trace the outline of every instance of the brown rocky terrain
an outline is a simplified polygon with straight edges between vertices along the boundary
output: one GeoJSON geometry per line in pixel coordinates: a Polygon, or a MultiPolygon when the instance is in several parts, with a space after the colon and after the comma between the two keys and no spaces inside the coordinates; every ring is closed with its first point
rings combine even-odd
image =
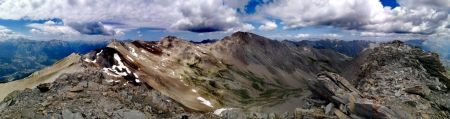
{"type": "Polygon", "coordinates": [[[420,49],[410,47],[398,41],[383,44],[367,49],[356,58],[351,58],[331,50],[313,48],[309,46],[299,46],[286,42],[274,41],[252,33],[238,32],[219,41],[202,44],[196,44],[170,36],[157,42],[153,41],[112,42],[106,48],[98,49],[82,56],[75,55],[43,71],[49,73],[36,73],[18,83],[12,82],[0,85],[0,89],[17,90],[7,96],[0,104],[0,118],[163,118],[327,118],[449,118],[449,100],[444,97],[448,95],[448,79],[436,54],[424,52],[420,49]]]}
{"type": "Polygon", "coordinates": [[[205,118],[214,118],[214,115],[207,115],[184,109],[183,106],[157,91],[146,85],[123,85],[123,81],[117,81],[109,82],[105,80],[102,72],[90,70],[86,70],[82,72],[70,74],[64,74],[57,78],[55,82],[40,84],[37,88],[14,92],[4,99],[1,105],[2,111],[2,118],[9,118],[13,119],[20,118],[61,118],[65,119],[96,118],[114,118],[119,119],[123,118],[132,119],[161,118],[180,118],[184,117],[205,118]]]}
{"type": "Polygon", "coordinates": [[[330,113],[335,115],[340,118],[403,118],[407,119],[414,118],[434,119],[443,118],[450,118],[450,112],[449,107],[450,101],[447,87],[449,80],[437,54],[426,52],[418,48],[411,47],[399,41],[394,41],[389,43],[383,43],[376,47],[367,50],[354,60],[359,60],[364,59],[364,62],[353,62],[359,65],[361,71],[354,73],[355,77],[359,77],[349,81],[338,74],[332,73],[327,73],[319,74],[316,79],[309,80],[309,88],[321,99],[327,101],[324,113],[330,113]],[[355,82],[352,85],[350,81],[355,82]]]}

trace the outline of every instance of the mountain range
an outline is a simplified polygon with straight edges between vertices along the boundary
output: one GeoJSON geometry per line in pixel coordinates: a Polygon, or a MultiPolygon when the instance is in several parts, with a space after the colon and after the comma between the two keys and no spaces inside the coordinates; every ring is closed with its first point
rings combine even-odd
{"type": "Polygon", "coordinates": [[[24,39],[14,39],[10,40],[6,40],[0,41],[0,82],[7,82],[15,80],[24,78],[34,72],[53,64],[57,61],[62,59],[72,53],[78,53],[83,54],[95,49],[105,47],[108,43],[105,41],[92,42],[90,41],[84,41],[80,42],[76,41],[67,41],[57,40],[43,41],[39,41],[24,39]]]}
{"type": "Polygon", "coordinates": [[[347,41],[339,40],[326,39],[324,40],[311,40],[293,41],[288,41],[298,45],[307,46],[311,46],[318,49],[330,49],[346,55],[351,57],[355,57],[366,48],[368,48],[370,44],[374,44],[375,42],[372,41],[360,40],[347,41]]]}
{"type": "Polygon", "coordinates": [[[24,79],[2,84],[0,84],[0,106],[1,118],[131,118],[135,119],[142,118],[265,118],[269,119],[282,118],[445,118],[450,118],[450,103],[448,89],[450,81],[437,53],[423,51],[420,47],[413,47],[401,41],[395,41],[383,43],[374,43],[363,41],[344,43],[340,41],[324,41],[316,43],[306,41],[300,42],[276,41],[248,32],[237,32],[218,41],[193,43],[173,36],[165,37],[159,41],[112,41],[105,47],[93,50],[85,54],[72,54],[50,66],[36,72],[24,79]],[[350,46],[355,48],[345,48],[350,46]]]}

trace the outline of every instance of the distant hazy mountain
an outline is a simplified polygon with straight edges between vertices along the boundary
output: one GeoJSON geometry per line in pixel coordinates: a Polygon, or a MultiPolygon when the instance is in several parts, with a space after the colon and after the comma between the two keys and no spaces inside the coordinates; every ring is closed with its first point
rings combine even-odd
{"type": "MultiPolygon", "coordinates": [[[[322,40],[312,40],[292,41],[287,41],[297,45],[304,46],[311,46],[318,49],[331,49],[351,57],[355,57],[356,56],[360,53],[366,48],[368,48],[371,43],[376,44],[374,43],[378,43],[374,41],[358,40],[349,41],[337,40],[326,39],[322,40]]],[[[427,41],[418,39],[414,39],[412,40],[408,40],[404,41],[404,44],[406,44],[410,46],[418,47],[424,50],[425,51],[429,51],[438,53],[441,57],[441,59],[443,59],[450,60],[450,55],[448,55],[450,51],[438,50],[440,49],[434,48],[430,45],[426,45],[425,42],[427,41]]]]}
{"type": "Polygon", "coordinates": [[[375,43],[376,42],[361,40],[348,41],[338,40],[333,40],[328,39],[324,40],[318,40],[310,41],[312,40],[293,41],[288,41],[301,46],[311,46],[318,49],[329,49],[334,50],[341,53],[351,57],[355,57],[356,56],[363,50],[368,47],[371,43],[375,43]]]}
{"type": "Polygon", "coordinates": [[[405,44],[409,44],[407,45],[418,47],[424,50],[425,51],[438,53],[440,57],[441,61],[441,62],[446,68],[450,70],[450,48],[445,47],[446,45],[445,43],[444,45],[440,44],[434,44],[425,40],[422,40],[419,39],[415,40],[411,40],[405,41],[405,44]],[[440,45],[442,45],[443,46],[437,46],[440,45]]]}
{"type": "Polygon", "coordinates": [[[85,41],[80,41],[74,42],[57,40],[43,41],[39,41],[23,39],[16,39],[10,40],[0,41],[0,82],[5,82],[23,78],[36,71],[44,67],[48,66],[65,57],[73,53],[85,53],[94,49],[104,47],[107,45],[106,41],[97,42],[85,41]]]}

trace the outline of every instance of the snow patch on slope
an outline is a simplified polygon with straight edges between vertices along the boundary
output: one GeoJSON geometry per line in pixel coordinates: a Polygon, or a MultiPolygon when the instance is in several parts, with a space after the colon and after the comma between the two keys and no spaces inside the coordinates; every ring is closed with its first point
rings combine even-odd
{"type": "Polygon", "coordinates": [[[140,56],[136,53],[135,49],[130,47],[131,51],[131,53],[134,57],[138,57],[140,56]]]}
{"type": "MultiPolygon", "coordinates": [[[[84,61],[87,62],[92,63],[96,63],[96,59],[94,60],[87,58],[85,58],[84,61]]],[[[102,49],[100,52],[96,53],[96,57],[98,57],[103,51],[102,49]]]]}
{"type": "Polygon", "coordinates": [[[206,106],[213,107],[211,102],[202,97],[197,97],[197,100],[202,101],[200,102],[206,105],[206,106]]]}
{"type": "Polygon", "coordinates": [[[113,65],[112,67],[113,71],[114,71],[118,74],[124,76],[126,76],[128,72],[129,75],[131,72],[128,67],[125,66],[120,57],[117,53],[114,54],[114,58],[118,63],[118,67],[117,65],[113,65]],[[116,69],[116,68],[120,70],[125,70],[126,72],[127,73],[123,72],[120,72],[114,69],[116,69]]]}
{"type": "Polygon", "coordinates": [[[110,76],[117,77],[121,77],[121,75],[114,74],[114,72],[112,72],[110,68],[103,68],[103,72],[110,76]]]}
{"type": "Polygon", "coordinates": [[[134,62],[134,61],[131,57],[127,55],[127,58],[130,60],[134,62]]]}
{"type": "Polygon", "coordinates": [[[95,55],[98,56],[104,51],[102,49],[100,52],[95,55]]]}
{"type": "Polygon", "coordinates": [[[96,60],[93,60],[86,58],[83,60],[86,62],[92,63],[96,63],[96,60]]]}
{"type": "Polygon", "coordinates": [[[135,82],[140,83],[142,81],[139,80],[139,76],[135,73],[132,74],[134,75],[136,79],[135,78],[135,82]]]}
{"type": "Polygon", "coordinates": [[[222,116],[222,113],[225,111],[231,110],[235,108],[221,108],[216,110],[215,110],[213,114],[217,115],[218,116],[222,116]]]}
{"type": "MultiPolygon", "coordinates": [[[[103,71],[108,75],[115,77],[122,77],[130,75],[132,75],[136,78],[133,80],[137,83],[139,83],[141,82],[137,74],[132,72],[131,71],[128,67],[125,66],[120,57],[116,52],[113,57],[117,61],[117,65],[114,65],[110,68],[103,68],[103,71]]],[[[126,57],[130,58],[129,56],[126,57]]]]}
{"type": "Polygon", "coordinates": [[[109,83],[115,82],[116,83],[120,82],[120,80],[107,79],[106,82],[109,83]]]}

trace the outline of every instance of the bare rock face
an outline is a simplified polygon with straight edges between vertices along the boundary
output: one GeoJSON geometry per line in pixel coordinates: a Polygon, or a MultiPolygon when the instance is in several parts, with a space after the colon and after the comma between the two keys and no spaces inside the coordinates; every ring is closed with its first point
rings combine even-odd
{"type": "Polygon", "coordinates": [[[389,118],[408,118],[412,117],[407,113],[402,112],[404,111],[392,109],[385,106],[379,104],[376,100],[368,98],[362,96],[360,92],[355,88],[344,78],[336,74],[328,72],[324,73],[318,74],[317,79],[309,80],[309,87],[312,92],[316,95],[322,98],[335,104],[328,104],[331,105],[343,105],[344,109],[340,110],[332,106],[326,106],[325,113],[329,113],[329,110],[338,110],[340,111],[334,111],[334,115],[339,115],[339,117],[348,117],[352,115],[356,115],[361,117],[370,118],[380,119],[389,118]]]}
{"type": "Polygon", "coordinates": [[[358,90],[351,85],[347,80],[337,74],[326,72],[327,73],[322,73],[318,74],[317,79],[311,80],[309,80],[308,85],[312,92],[323,98],[327,100],[329,100],[335,103],[347,103],[351,100],[353,100],[350,98],[360,98],[360,94],[358,90]]]}
{"type": "Polygon", "coordinates": [[[448,118],[450,114],[446,103],[439,101],[438,97],[448,95],[448,84],[449,78],[445,75],[446,73],[442,65],[439,60],[439,56],[434,53],[425,52],[418,48],[411,47],[400,41],[392,41],[394,42],[380,44],[380,46],[375,48],[369,52],[365,62],[362,66],[362,72],[359,76],[359,82],[356,86],[362,93],[365,96],[370,96],[379,100],[381,104],[391,106],[405,111],[415,116],[420,117],[424,115],[428,115],[432,118],[448,118]],[[412,105],[411,102],[415,102],[412,105]]]}
{"type": "MultiPolygon", "coordinates": [[[[448,89],[447,84],[448,80],[436,54],[432,53],[427,53],[419,49],[408,46],[399,41],[394,41],[389,43],[384,43],[372,49],[366,51],[364,56],[360,56],[365,61],[361,66],[361,71],[356,81],[355,85],[351,85],[346,79],[337,74],[328,72],[319,74],[316,79],[309,80],[309,87],[313,94],[321,99],[331,102],[337,105],[338,109],[348,116],[354,118],[362,117],[367,118],[450,118],[449,104],[450,100],[444,97],[449,95],[447,91],[448,89]]],[[[338,116],[343,114],[335,113],[338,116]]]]}

